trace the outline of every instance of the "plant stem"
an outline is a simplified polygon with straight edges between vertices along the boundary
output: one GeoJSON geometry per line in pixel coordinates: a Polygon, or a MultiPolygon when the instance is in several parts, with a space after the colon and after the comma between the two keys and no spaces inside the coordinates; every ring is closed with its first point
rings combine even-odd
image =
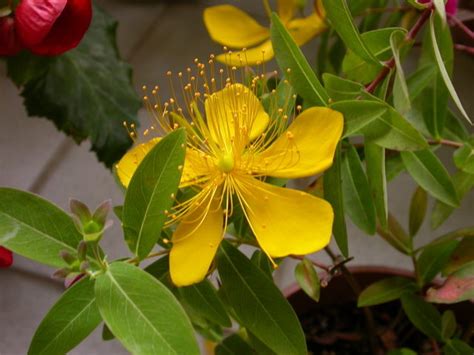
{"type": "MultiPolygon", "coordinates": [[[[170,251],[171,250],[165,249],[157,252],[151,253],[142,260],[144,260],[168,254],[170,251]]],[[[136,257],[129,259],[125,262],[130,263],[134,263],[138,262],[138,258],[136,257]]]]}
{"type": "Polygon", "coordinates": [[[464,23],[455,16],[450,14],[447,14],[450,21],[452,21],[452,23],[461,29],[470,39],[474,40],[474,32],[469,29],[464,23]]]}
{"type": "MultiPolygon", "coordinates": [[[[378,348],[376,340],[377,338],[374,317],[372,312],[369,307],[363,307],[363,311],[366,319],[368,334],[369,341],[372,352],[372,354],[378,354],[378,348]]],[[[344,264],[340,264],[339,268],[357,298],[358,298],[362,291],[361,287],[351,272],[347,268],[344,264]]],[[[326,252],[335,264],[338,260],[337,255],[333,252],[329,246],[325,248],[326,252]]]]}
{"type": "Polygon", "coordinates": [[[457,50],[465,52],[469,54],[474,55],[474,47],[468,46],[461,44],[454,44],[454,48],[457,50]]]}
{"type": "MultiPolygon", "coordinates": [[[[395,65],[395,59],[392,55],[392,58],[387,61],[382,69],[376,77],[370,84],[366,86],[366,92],[373,93],[380,83],[381,84],[394,67],[395,65]]],[[[429,7],[423,11],[417,21],[414,25],[406,35],[404,41],[405,42],[409,42],[413,40],[426,22],[430,16],[433,8],[429,7]]]]}
{"type": "Polygon", "coordinates": [[[263,4],[265,9],[265,11],[269,19],[271,19],[271,17],[272,11],[268,0],[263,0],[263,4]]]}
{"type": "MultiPolygon", "coordinates": [[[[327,272],[331,271],[330,270],[330,267],[326,265],[313,260],[308,258],[305,258],[308,260],[315,266],[327,272]]],[[[291,258],[298,260],[302,260],[306,257],[299,255],[290,255],[291,258]]]]}

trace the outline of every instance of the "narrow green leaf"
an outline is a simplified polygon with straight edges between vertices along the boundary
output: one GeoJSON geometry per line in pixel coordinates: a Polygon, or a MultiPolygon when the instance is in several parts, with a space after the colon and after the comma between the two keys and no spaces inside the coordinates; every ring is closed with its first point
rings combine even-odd
{"type": "Polygon", "coordinates": [[[390,37],[390,45],[393,53],[393,57],[395,60],[396,69],[394,85],[393,89],[394,105],[398,112],[403,114],[409,111],[411,107],[411,97],[410,99],[408,88],[400,58],[400,48],[405,42],[405,33],[401,31],[394,31],[390,37]]]}
{"type": "Polygon", "coordinates": [[[446,13],[445,4],[445,0],[433,0],[434,5],[436,10],[440,16],[444,25],[446,25],[446,13]]]}
{"type": "Polygon", "coordinates": [[[348,149],[342,161],[342,187],[344,203],[344,208],[351,219],[360,229],[371,235],[375,234],[376,222],[375,209],[372,198],[366,175],[364,171],[358,153],[352,145],[348,149]]]}
{"type": "Polygon", "coordinates": [[[452,253],[448,261],[445,265],[443,269],[443,275],[449,275],[465,267],[466,265],[471,263],[474,264],[474,238],[470,237],[466,237],[461,239],[456,248],[452,253]]]}
{"type": "Polygon", "coordinates": [[[327,106],[329,98],[329,96],[305,58],[302,52],[293,39],[277,15],[273,12],[272,16],[271,33],[271,39],[277,62],[281,70],[287,75],[288,79],[299,95],[303,97],[305,101],[312,105],[320,105],[327,106]]]}
{"type": "Polygon", "coordinates": [[[428,199],[426,191],[419,186],[415,191],[412,197],[410,205],[409,216],[409,233],[411,237],[415,236],[419,230],[424,220],[426,214],[428,199]]]}
{"type": "Polygon", "coordinates": [[[332,26],[343,40],[346,46],[359,56],[369,63],[377,64],[381,65],[379,61],[369,49],[364,42],[354,22],[347,4],[346,0],[323,0],[324,7],[326,11],[328,19],[331,21],[332,26]]]}
{"type": "Polygon", "coordinates": [[[184,129],[178,129],[161,140],[146,156],[138,167],[131,180],[126,193],[123,211],[123,227],[126,241],[131,251],[140,259],[144,259],[155,245],[157,241],[166,218],[164,211],[169,209],[175,201],[171,194],[176,194],[181,176],[182,167],[184,163],[186,134],[184,129]]]}
{"type": "Polygon", "coordinates": [[[365,153],[366,167],[369,185],[375,206],[378,221],[383,228],[387,227],[388,208],[387,195],[387,185],[385,159],[385,149],[373,143],[367,142],[365,145],[365,153]]]}
{"type": "Polygon", "coordinates": [[[248,343],[243,340],[238,334],[234,334],[229,336],[216,346],[214,354],[217,355],[248,355],[257,354],[248,343]]]}
{"type": "Polygon", "coordinates": [[[469,132],[466,127],[463,120],[462,122],[451,110],[448,110],[445,124],[445,128],[443,132],[443,136],[444,138],[452,140],[463,143],[469,139],[469,132]]]}
{"type": "Polygon", "coordinates": [[[268,257],[263,251],[259,250],[254,250],[256,251],[252,254],[251,261],[262,271],[263,271],[266,276],[271,280],[273,280],[272,274],[273,274],[274,269],[268,257]]]}
{"type": "Polygon", "coordinates": [[[474,139],[472,139],[468,142],[467,142],[461,147],[456,150],[453,156],[455,164],[459,169],[465,172],[470,174],[474,174],[474,139]]]}
{"type": "MultiPolygon", "coordinates": [[[[469,174],[462,171],[459,171],[453,176],[452,180],[456,190],[456,194],[461,202],[474,185],[474,174],[469,174]]],[[[433,229],[438,228],[456,209],[456,208],[441,201],[437,200],[433,209],[431,217],[431,225],[433,229]]]]}
{"type": "Polygon", "coordinates": [[[26,192],[9,188],[0,188],[0,244],[18,254],[39,262],[56,267],[63,267],[67,265],[60,256],[60,251],[65,250],[72,254],[76,254],[76,249],[82,237],[77,230],[72,220],[66,213],[50,202],[36,195],[26,192]]]}
{"type": "Polygon", "coordinates": [[[295,268],[295,278],[298,283],[303,291],[311,298],[317,302],[319,301],[320,293],[320,281],[317,273],[311,261],[305,258],[299,262],[295,268]]]}
{"type": "Polygon", "coordinates": [[[394,217],[389,212],[388,219],[388,228],[384,229],[379,227],[377,229],[378,234],[386,241],[397,250],[406,255],[410,255],[412,250],[411,239],[406,233],[402,227],[394,217]]]}
{"type": "Polygon", "coordinates": [[[217,293],[214,287],[209,280],[205,280],[197,284],[185,287],[178,288],[179,293],[188,306],[192,307],[193,311],[202,317],[210,321],[218,324],[224,327],[231,327],[231,321],[225,309],[225,307],[217,295],[217,293]]]}
{"type": "Polygon", "coordinates": [[[92,332],[100,323],[102,319],[96,305],[94,291],[94,283],[89,277],[85,277],[68,289],[54,305],[49,311],[37,329],[34,335],[28,351],[28,355],[38,355],[65,354],[74,348],[92,332]]]}
{"type": "Polygon", "coordinates": [[[344,206],[341,181],[342,183],[341,166],[341,155],[340,142],[335,152],[332,167],[325,171],[323,180],[324,198],[332,205],[334,213],[333,234],[336,242],[342,254],[347,257],[349,253],[348,248],[348,239],[345,219],[344,210],[344,206]]]}
{"type": "Polygon", "coordinates": [[[401,277],[392,277],[373,283],[361,292],[358,299],[358,307],[366,307],[386,303],[400,298],[404,293],[414,293],[417,289],[417,285],[412,280],[401,277]]]}
{"type": "Polygon", "coordinates": [[[424,189],[434,197],[454,207],[459,206],[459,201],[457,194],[450,176],[446,169],[434,153],[428,149],[412,152],[401,152],[402,159],[407,170],[416,182],[424,189]]]}
{"type": "Polygon", "coordinates": [[[239,318],[241,326],[245,327],[267,346],[279,354],[307,354],[305,338],[296,314],[280,291],[268,277],[240,252],[225,240],[221,244],[217,259],[217,265],[223,288],[230,304],[239,318]]]}
{"type": "MultiPolygon", "coordinates": [[[[434,53],[439,70],[443,80],[449,92],[451,97],[459,110],[464,117],[471,125],[473,124],[465,110],[460,100],[452,83],[447,70],[437,42],[436,34],[435,29],[435,16],[433,13],[430,19],[430,34],[432,42],[434,53]]],[[[444,2],[441,0],[434,0],[438,2],[444,2]]]]}
{"type": "Polygon", "coordinates": [[[418,270],[421,279],[423,280],[424,284],[429,283],[445,266],[449,260],[451,255],[456,248],[459,242],[455,240],[451,240],[443,243],[429,245],[423,249],[423,251],[417,260],[418,270]]]}
{"type": "Polygon", "coordinates": [[[347,101],[341,101],[331,104],[330,107],[335,110],[341,112],[344,116],[344,131],[343,136],[347,137],[355,135],[361,135],[369,126],[373,122],[387,112],[387,106],[384,104],[379,102],[366,100],[349,100],[347,101]]]}
{"type": "Polygon", "coordinates": [[[403,309],[411,322],[422,332],[429,337],[433,338],[440,341],[442,340],[441,329],[441,316],[435,307],[418,296],[406,293],[401,296],[401,298],[403,309]]]}
{"type": "Polygon", "coordinates": [[[414,101],[430,83],[432,83],[434,78],[436,77],[436,67],[431,64],[420,67],[417,71],[407,78],[407,82],[406,82],[409,94],[410,101],[414,101]]]}
{"type": "Polygon", "coordinates": [[[97,278],[95,290],[97,305],[102,316],[112,332],[131,353],[135,354],[199,354],[199,348],[193,333],[191,324],[184,311],[169,290],[152,276],[140,269],[127,263],[118,262],[110,265],[108,270],[97,278]]]}
{"type": "Polygon", "coordinates": [[[453,336],[456,330],[457,326],[456,319],[453,311],[449,310],[447,310],[443,313],[442,318],[442,337],[447,340],[453,336]]]}
{"type": "Polygon", "coordinates": [[[360,96],[360,92],[365,88],[360,83],[345,79],[335,75],[327,73],[324,73],[322,76],[325,87],[332,101],[355,100],[360,96]]]}
{"type": "Polygon", "coordinates": [[[468,344],[458,339],[452,339],[447,342],[443,348],[443,353],[446,355],[472,355],[474,352],[474,348],[473,348],[468,344]]]}

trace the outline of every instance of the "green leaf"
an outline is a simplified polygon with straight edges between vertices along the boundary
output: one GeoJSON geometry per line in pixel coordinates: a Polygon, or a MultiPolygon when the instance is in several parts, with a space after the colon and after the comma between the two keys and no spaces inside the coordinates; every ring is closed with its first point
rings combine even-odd
{"type": "Polygon", "coordinates": [[[248,343],[243,340],[238,334],[234,334],[229,336],[216,346],[215,351],[215,355],[244,355],[242,354],[248,355],[257,354],[248,343]]]}
{"type": "Polygon", "coordinates": [[[56,267],[63,267],[67,265],[60,256],[60,252],[64,250],[75,255],[77,246],[82,239],[71,218],[63,211],[53,204],[33,194],[26,192],[9,188],[0,188],[0,244],[18,254],[39,262],[56,267]]]}
{"type": "Polygon", "coordinates": [[[451,338],[454,334],[456,330],[457,326],[456,319],[453,311],[449,310],[447,310],[443,313],[442,318],[442,335],[443,339],[447,339],[451,338]]]}
{"type": "Polygon", "coordinates": [[[184,311],[169,290],[152,276],[140,269],[127,263],[117,262],[110,265],[107,271],[97,278],[95,290],[97,305],[104,320],[112,332],[131,353],[135,354],[199,354],[199,348],[193,333],[191,324],[184,311]]]}
{"type": "Polygon", "coordinates": [[[342,161],[342,187],[344,203],[344,207],[352,221],[362,230],[371,235],[375,234],[376,222],[375,209],[367,179],[358,154],[352,144],[348,149],[342,161]]]}
{"type": "Polygon", "coordinates": [[[100,323],[102,319],[96,305],[94,291],[94,281],[85,277],[69,288],[53,306],[42,321],[34,334],[28,353],[30,355],[45,354],[43,355],[60,354],[65,354],[74,348],[92,332],[100,323]]]}
{"type": "MultiPolygon", "coordinates": [[[[440,73],[445,85],[448,90],[451,97],[459,110],[464,117],[471,125],[473,124],[465,110],[460,100],[452,83],[439,48],[436,36],[435,25],[435,16],[433,13],[430,19],[430,25],[429,29],[435,57],[440,73]]],[[[436,3],[443,0],[435,0],[436,3]]],[[[439,7],[436,8],[439,9],[439,7]]]]}
{"type": "Polygon", "coordinates": [[[361,34],[361,38],[366,45],[370,52],[374,54],[377,59],[377,62],[368,62],[358,55],[353,51],[349,50],[344,58],[342,65],[343,72],[346,74],[349,79],[364,83],[372,82],[382,67],[380,62],[389,60],[392,54],[390,39],[391,35],[396,32],[404,34],[406,30],[399,28],[381,28],[361,34]]]}
{"type": "Polygon", "coordinates": [[[413,281],[413,280],[401,277],[392,277],[373,283],[361,292],[358,299],[358,307],[366,307],[386,303],[400,298],[404,293],[414,293],[417,289],[417,285],[413,281]]]}
{"type": "Polygon", "coordinates": [[[378,228],[377,229],[378,234],[386,241],[397,250],[404,254],[409,255],[411,254],[412,248],[411,238],[408,236],[402,227],[394,217],[389,213],[388,218],[388,229],[378,228]]]}
{"type": "MultiPolygon", "coordinates": [[[[455,187],[457,196],[461,201],[471,189],[474,185],[474,175],[466,173],[462,171],[458,171],[452,178],[453,184],[455,187]]],[[[437,228],[454,212],[456,208],[441,201],[437,200],[434,206],[433,211],[431,217],[431,225],[433,229],[437,228]]]]}
{"type": "Polygon", "coordinates": [[[455,240],[451,240],[445,242],[426,246],[423,251],[419,257],[417,262],[419,275],[424,284],[429,283],[445,266],[450,258],[451,255],[456,248],[459,242],[455,240]]]}
{"type": "Polygon", "coordinates": [[[311,261],[305,258],[300,262],[299,262],[295,268],[295,278],[301,288],[309,297],[318,302],[320,297],[320,281],[317,273],[311,261]]]}
{"type": "Polygon", "coordinates": [[[263,251],[259,250],[255,250],[251,257],[251,261],[271,280],[273,280],[272,276],[274,269],[269,258],[268,257],[263,251]]]}
{"type": "Polygon", "coordinates": [[[329,95],[331,100],[335,101],[350,100],[356,100],[364,88],[360,83],[341,78],[335,75],[327,73],[324,73],[322,76],[325,87],[329,95]]]}
{"type": "Polygon", "coordinates": [[[435,307],[431,304],[426,302],[418,296],[406,293],[401,296],[401,298],[403,309],[409,319],[415,326],[419,330],[429,337],[434,338],[440,341],[442,340],[441,329],[441,316],[435,307]]]}
{"type": "Polygon", "coordinates": [[[386,354],[389,355],[417,355],[418,353],[408,348],[402,348],[398,349],[391,350],[386,354]]]}
{"type": "Polygon", "coordinates": [[[217,293],[214,287],[209,280],[205,280],[197,284],[185,287],[178,288],[178,292],[184,301],[188,306],[192,307],[193,311],[202,317],[210,321],[218,324],[224,327],[231,327],[231,321],[225,309],[225,307],[217,295],[217,293]]]}
{"type": "Polygon", "coordinates": [[[399,113],[405,113],[409,111],[411,107],[411,100],[400,57],[400,48],[405,42],[405,32],[401,31],[393,31],[390,37],[390,45],[393,53],[393,57],[395,61],[396,70],[394,84],[393,88],[394,106],[399,113]]]}
{"type": "Polygon", "coordinates": [[[285,73],[288,79],[299,95],[303,97],[305,101],[311,105],[327,106],[329,98],[327,93],[304,56],[302,52],[293,39],[277,15],[272,13],[271,35],[271,39],[277,62],[281,70],[285,73]]]}
{"type": "Polygon", "coordinates": [[[426,191],[419,186],[415,191],[412,197],[410,205],[409,216],[409,233],[411,237],[415,236],[419,230],[424,220],[426,214],[428,199],[426,191]]]}
{"type": "Polygon", "coordinates": [[[463,268],[470,263],[474,264],[474,238],[468,236],[461,239],[457,245],[456,249],[452,252],[448,261],[445,265],[443,269],[443,274],[449,275],[463,268]]]}
{"type": "Polygon", "coordinates": [[[447,342],[443,348],[443,353],[447,355],[472,355],[474,352],[474,348],[473,348],[468,344],[458,339],[452,339],[447,342]]]}
{"type": "Polygon", "coordinates": [[[283,354],[307,354],[305,338],[296,314],[281,292],[267,276],[240,252],[225,240],[221,244],[217,259],[217,266],[222,283],[222,287],[242,326],[246,328],[256,336],[261,341],[275,352],[283,354]]]}
{"type": "Polygon", "coordinates": [[[346,257],[348,256],[348,239],[346,226],[341,181],[342,183],[341,168],[341,155],[340,142],[334,154],[333,164],[329,169],[325,171],[323,179],[324,198],[332,205],[334,213],[333,234],[336,242],[342,254],[346,257]]]}
{"type": "Polygon", "coordinates": [[[446,169],[434,153],[428,149],[412,152],[401,152],[401,156],[404,164],[407,170],[416,182],[424,189],[434,197],[454,207],[459,206],[459,201],[457,194],[450,176],[446,169]]]}
{"type": "Polygon", "coordinates": [[[370,125],[373,122],[387,112],[387,106],[383,103],[366,100],[349,100],[347,101],[341,101],[331,104],[330,107],[334,110],[341,112],[344,116],[344,131],[343,136],[346,137],[363,134],[370,125]]]}
{"type": "Polygon", "coordinates": [[[448,110],[445,124],[445,128],[443,134],[444,137],[448,139],[463,143],[469,139],[469,133],[463,121],[462,123],[455,114],[450,110],[448,110]]]}
{"type": "Polygon", "coordinates": [[[350,49],[357,55],[366,61],[366,62],[381,66],[379,61],[369,49],[363,40],[354,22],[348,7],[346,0],[323,0],[324,7],[328,18],[331,22],[332,26],[343,40],[346,46],[350,49]]]}
{"type": "Polygon", "coordinates": [[[410,100],[413,101],[418,97],[429,84],[433,82],[433,81],[436,76],[436,67],[431,64],[420,67],[416,72],[409,76],[406,83],[407,85],[410,100]]]}
{"type": "Polygon", "coordinates": [[[107,326],[108,325],[104,324],[102,330],[102,340],[107,341],[114,339],[115,339],[115,337],[107,326]]]}
{"type": "Polygon", "coordinates": [[[144,259],[155,245],[157,241],[166,218],[164,211],[170,209],[175,201],[171,194],[176,194],[181,176],[182,167],[184,163],[186,134],[184,129],[178,129],[165,137],[148,153],[138,167],[131,180],[126,193],[124,205],[122,222],[126,241],[131,251],[140,259],[144,259]]]}
{"type": "Polygon", "coordinates": [[[442,19],[443,25],[446,25],[446,13],[445,4],[445,0],[433,0],[433,4],[434,4],[436,10],[442,19]]]}
{"type": "MultiPolygon", "coordinates": [[[[46,64],[44,57],[32,57],[28,66],[43,66],[40,75],[19,80],[24,86],[22,94],[28,115],[45,117],[53,121],[57,128],[72,136],[79,143],[88,137],[99,159],[109,167],[116,161],[122,157],[132,142],[123,126],[123,121],[138,124],[137,112],[142,105],[133,87],[131,77],[132,72],[130,66],[121,60],[115,42],[117,22],[95,6],[92,24],[78,47],[59,56],[49,58],[46,64]]],[[[25,70],[20,61],[18,70],[10,67],[9,71],[25,70]]]]}
{"type": "Polygon", "coordinates": [[[388,208],[387,195],[387,185],[385,161],[385,149],[375,144],[367,142],[365,145],[365,156],[368,181],[370,189],[373,199],[378,220],[383,229],[387,227],[388,208]]]}
{"type": "Polygon", "coordinates": [[[468,143],[465,143],[463,146],[456,150],[453,156],[455,164],[459,169],[465,172],[470,174],[474,174],[474,145],[473,147],[474,139],[468,143]]]}

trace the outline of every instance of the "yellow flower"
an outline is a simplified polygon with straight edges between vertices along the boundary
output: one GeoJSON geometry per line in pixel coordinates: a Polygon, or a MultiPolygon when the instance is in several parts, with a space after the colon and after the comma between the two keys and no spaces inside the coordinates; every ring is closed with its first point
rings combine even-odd
{"type": "MultiPolygon", "coordinates": [[[[332,163],[335,149],[343,130],[343,118],[340,113],[324,107],[313,107],[302,112],[292,120],[286,113],[286,107],[278,107],[276,94],[274,90],[269,95],[274,114],[270,117],[255,94],[263,75],[255,76],[248,87],[236,81],[237,68],[221,69],[217,78],[211,74],[216,72],[211,56],[209,76],[205,64],[198,63],[198,76],[192,76],[188,67],[188,75],[178,74],[183,86],[184,105],[174,97],[160,106],[157,86],[153,91],[155,99],[145,97],[145,102],[155,117],[157,123],[150,129],[154,131],[169,132],[181,126],[187,129],[187,148],[180,187],[192,187],[195,193],[191,198],[178,202],[168,214],[168,226],[176,224],[170,254],[170,270],[172,281],[179,286],[189,285],[201,281],[206,275],[221,241],[235,202],[239,202],[260,247],[269,257],[281,257],[293,254],[302,255],[317,251],[326,246],[330,239],[333,220],[332,206],[324,200],[301,191],[274,186],[265,182],[265,177],[296,178],[314,175],[328,168],[332,163]],[[198,82],[204,82],[202,92],[198,90],[198,82]],[[183,82],[187,75],[189,82],[183,82]]],[[[117,175],[126,187],[139,163],[160,138],[154,138],[131,149],[116,166],[117,175]]]]}
{"type": "MultiPolygon", "coordinates": [[[[241,52],[232,52],[232,54],[222,54],[216,57],[220,62],[235,66],[252,65],[271,60],[274,54],[270,38],[270,32],[268,28],[262,26],[254,19],[246,13],[234,6],[230,5],[217,5],[205,9],[203,17],[207,29],[211,38],[216,42],[228,47],[238,49],[241,52]]],[[[277,0],[277,13],[293,37],[298,46],[301,46],[326,29],[326,25],[324,21],[325,14],[321,0],[315,1],[315,11],[309,16],[302,18],[295,18],[296,0],[277,0]]]]}

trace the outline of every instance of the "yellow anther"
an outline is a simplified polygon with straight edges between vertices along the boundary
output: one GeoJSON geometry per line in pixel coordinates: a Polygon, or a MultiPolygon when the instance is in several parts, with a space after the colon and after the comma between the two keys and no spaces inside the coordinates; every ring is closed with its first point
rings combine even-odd
{"type": "Polygon", "coordinates": [[[286,135],[289,140],[292,140],[294,138],[294,134],[290,131],[288,131],[287,130],[286,135]]]}

